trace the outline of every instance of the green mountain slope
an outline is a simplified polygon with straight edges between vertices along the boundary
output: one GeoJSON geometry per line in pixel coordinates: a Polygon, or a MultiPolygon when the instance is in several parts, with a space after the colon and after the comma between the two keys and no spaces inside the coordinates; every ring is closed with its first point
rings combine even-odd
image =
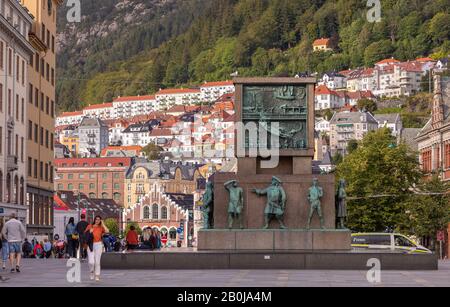
{"type": "Polygon", "coordinates": [[[207,80],[229,79],[231,73],[238,71],[241,76],[293,75],[299,72],[319,72],[371,65],[381,59],[393,56],[401,61],[431,54],[437,57],[443,56],[450,51],[450,0],[382,0],[381,22],[369,23],[366,17],[368,8],[363,0],[206,0],[126,1],[127,5],[117,7],[118,1],[101,1],[90,3],[106,2],[104,10],[85,10],[86,18],[83,27],[90,29],[100,23],[106,28],[116,21],[114,34],[83,41],[71,39],[79,35],[79,29],[61,23],[62,34],[71,33],[61,47],[61,51],[58,87],[58,101],[61,110],[73,110],[83,105],[111,101],[115,96],[152,93],[163,87],[195,84],[207,80]],[[335,52],[312,53],[312,42],[319,37],[331,37],[335,47],[335,52]],[[143,10],[143,4],[151,13],[141,15],[127,23],[118,21],[124,20],[123,15],[136,11],[136,6],[143,10]]]}

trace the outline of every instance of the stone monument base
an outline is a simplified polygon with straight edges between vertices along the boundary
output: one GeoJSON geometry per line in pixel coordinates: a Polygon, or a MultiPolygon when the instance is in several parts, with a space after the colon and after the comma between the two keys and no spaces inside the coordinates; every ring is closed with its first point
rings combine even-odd
{"type": "Polygon", "coordinates": [[[213,229],[209,230],[200,230],[198,233],[198,250],[203,251],[214,250],[219,251],[262,250],[283,251],[294,250],[309,251],[330,250],[339,251],[351,250],[351,234],[350,230],[338,230],[332,229],[328,230],[316,229],[307,230],[297,229],[292,229],[280,230],[276,229],[260,230],[252,229],[236,230],[238,229],[226,230],[213,229]]]}

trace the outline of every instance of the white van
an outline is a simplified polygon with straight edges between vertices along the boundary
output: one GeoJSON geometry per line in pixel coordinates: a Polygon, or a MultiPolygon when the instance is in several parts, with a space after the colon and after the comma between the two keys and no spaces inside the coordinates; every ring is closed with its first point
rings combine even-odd
{"type": "Polygon", "coordinates": [[[386,250],[399,252],[403,253],[414,254],[431,254],[432,252],[428,249],[424,247],[419,245],[411,240],[405,236],[401,234],[395,233],[355,233],[351,235],[352,239],[352,249],[369,249],[386,250]]]}

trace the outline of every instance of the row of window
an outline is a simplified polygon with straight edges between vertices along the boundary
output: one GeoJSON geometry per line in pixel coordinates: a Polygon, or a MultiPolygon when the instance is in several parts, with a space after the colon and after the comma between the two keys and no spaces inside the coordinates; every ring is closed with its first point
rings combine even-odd
{"type": "MultiPolygon", "coordinates": [[[[19,160],[19,144],[20,146],[20,161],[24,163],[24,149],[25,147],[24,142],[24,138],[22,137],[19,138],[19,134],[15,134],[15,138],[13,132],[13,131],[8,129],[7,131],[6,129],[6,140],[7,156],[10,156],[15,155],[19,160]]],[[[3,131],[3,127],[0,126],[0,155],[3,155],[3,138],[4,140],[3,131]]]]}
{"type": "Polygon", "coordinates": [[[35,56],[30,58],[30,66],[34,67],[37,73],[39,73],[40,71],[41,76],[47,80],[53,86],[55,86],[55,70],[54,68],[50,66],[50,64],[45,61],[45,59],[40,57],[38,52],[37,54],[36,52],[35,56]]]}
{"type": "Polygon", "coordinates": [[[44,93],[40,92],[38,88],[34,88],[32,84],[30,82],[28,90],[28,102],[31,104],[35,103],[34,104],[36,108],[40,108],[43,113],[45,111],[47,115],[51,116],[53,119],[55,116],[55,102],[52,100],[47,96],[46,95],[44,100],[44,93]]]}
{"type": "MultiPolygon", "coordinates": [[[[168,210],[166,206],[162,206],[161,209],[161,216],[160,218],[159,211],[159,207],[157,204],[153,204],[152,206],[151,213],[152,219],[157,220],[167,220],[168,218],[168,210]]],[[[143,219],[150,219],[150,208],[149,206],[145,206],[143,209],[143,219]]]]}
{"type": "MultiPolygon", "coordinates": [[[[119,183],[114,183],[113,185],[113,189],[116,190],[121,190],[120,185],[119,183]]],[[[84,190],[85,186],[85,184],[83,183],[79,183],[78,185],[78,189],[80,190],[84,190]]],[[[92,190],[96,189],[96,185],[94,183],[90,183],[89,185],[89,189],[92,190]]],[[[67,190],[73,190],[74,186],[74,184],[70,183],[67,186],[67,190]]],[[[58,190],[64,190],[64,184],[60,184],[62,183],[58,184],[58,190]]],[[[104,183],[103,182],[102,187],[103,190],[107,190],[108,188],[108,184],[104,183]]]]}
{"type": "Polygon", "coordinates": [[[51,162],[45,163],[43,161],[39,161],[36,159],[31,158],[33,157],[28,157],[27,168],[27,172],[29,177],[32,177],[36,179],[39,177],[39,179],[44,181],[47,182],[53,183],[54,179],[53,175],[54,173],[54,167],[51,162]],[[38,167],[39,164],[39,169],[38,167]]]}
{"type": "MultiPolygon", "coordinates": [[[[96,173],[89,173],[88,179],[96,179],[96,173]]],[[[121,173],[113,173],[113,178],[115,179],[119,179],[121,173]]],[[[85,175],[84,173],[80,173],[79,175],[78,173],[78,179],[85,179],[85,175]]],[[[67,179],[74,179],[74,174],[70,173],[68,174],[67,175],[67,179]]],[[[109,173],[102,173],[102,179],[107,179],[109,173]]],[[[65,175],[66,174],[60,173],[62,174],[58,174],[58,176],[60,179],[64,179],[65,175]]],[[[87,176],[86,177],[87,179],[87,176]]]]}
{"type": "MultiPolygon", "coordinates": [[[[14,60],[13,49],[9,48],[6,48],[7,58],[7,69],[6,74],[9,76],[15,76],[17,82],[21,82],[23,86],[25,85],[26,67],[25,68],[26,63],[24,59],[23,59],[18,55],[15,56],[15,62],[14,60]],[[14,63],[15,65],[15,73],[14,70],[14,63]]],[[[3,70],[5,69],[5,43],[2,41],[0,41],[0,69],[3,70]]]]}
{"type": "Polygon", "coordinates": [[[29,120],[28,123],[28,140],[33,141],[36,143],[51,149],[53,152],[54,148],[54,134],[48,130],[43,127],[39,127],[39,125],[29,120]]]}
{"type": "Polygon", "coordinates": [[[16,174],[13,179],[10,173],[7,173],[6,178],[4,179],[3,173],[0,169],[0,200],[8,203],[12,203],[16,204],[25,205],[24,201],[25,185],[25,181],[23,177],[19,178],[16,174]],[[6,192],[4,196],[3,189],[3,181],[6,179],[6,192]]]}
{"type": "MultiPolygon", "coordinates": [[[[95,167],[99,167],[99,163],[95,163],[92,165],[91,165],[87,163],[80,164],[76,163],[73,163],[69,166],[72,167],[77,167],[81,166],[86,167],[91,167],[91,166],[95,167]]],[[[122,163],[117,163],[119,164],[113,166],[117,167],[122,167],[125,165],[122,163]]],[[[68,167],[68,165],[67,163],[63,163],[62,162],[61,167],[68,167]]],[[[113,167],[112,163],[107,163],[107,167],[113,167]]]]}
{"type": "MultiPolygon", "coordinates": [[[[22,98],[17,94],[16,93],[15,100],[15,104],[13,101],[13,97],[12,90],[8,88],[7,95],[7,110],[6,110],[9,116],[11,117],[15,116],[15,119],[18,123],[20,119],[20,122],[24,123],[25,111],[25,107],[24,98],[22,98]]],[[[4,103],[3,99],[4,95],[4,87],[2,83],[0,83],[0,112],[4,112],[4,103]]]]}

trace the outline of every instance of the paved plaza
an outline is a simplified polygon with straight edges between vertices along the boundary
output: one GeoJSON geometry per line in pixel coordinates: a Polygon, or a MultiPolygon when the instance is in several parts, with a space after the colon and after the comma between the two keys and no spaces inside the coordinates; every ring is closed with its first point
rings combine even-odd
{"type": "Polygon", "coordinates": [[[121,270],[103,270],[101,282],[89,281],[88,263],[81,263],[81,283],[68,283],[66,276],[68,271],[67,260],[51,259],[27,259],[23,261],[21,273],[15,273],[3,272],[2,275],[11,279],[5,282],[0,282],[0,287],[17,286],[30,287],[34,286],[47,287],[57,286],[74,287],[105,286],[117,287],[122,286],[177,287],[287,287],[310,286],[327,287],[342,286],[346,287],[375,286],[379,287],[398,286],[423,286],[427,287],[440,286],[450,286],[450,261],[440,261],[438,271],[381,271],[381,284],[370,284],[366,278],[366,271],[327,271],[319,270],[315,271],[297,270],[169,270],[144,271],[134,270],[125,271],[121,270]]]}

